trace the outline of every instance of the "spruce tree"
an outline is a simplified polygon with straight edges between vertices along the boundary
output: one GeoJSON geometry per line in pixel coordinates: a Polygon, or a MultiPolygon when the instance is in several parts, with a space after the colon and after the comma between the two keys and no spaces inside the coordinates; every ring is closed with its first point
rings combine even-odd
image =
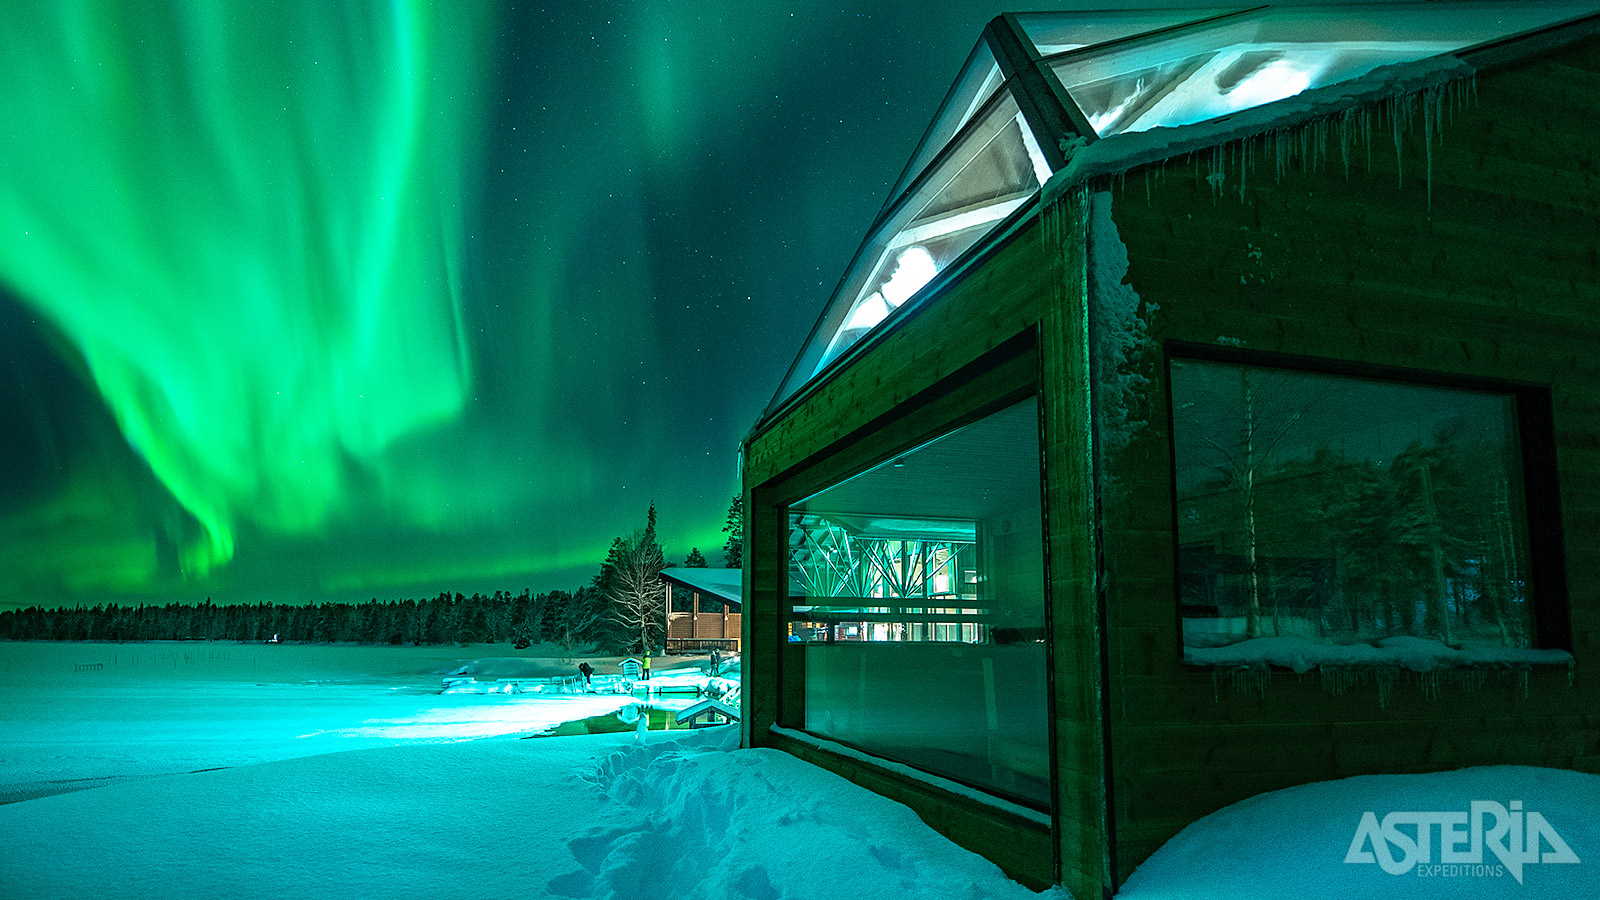
{"type": "Polygon", "coordinates": [[[744,529],[745,519],[742,495],[734,495],[731,501],[723,531],[730,534],[723,550],[726,568],[742,568],[745,537],[744,529]]]}

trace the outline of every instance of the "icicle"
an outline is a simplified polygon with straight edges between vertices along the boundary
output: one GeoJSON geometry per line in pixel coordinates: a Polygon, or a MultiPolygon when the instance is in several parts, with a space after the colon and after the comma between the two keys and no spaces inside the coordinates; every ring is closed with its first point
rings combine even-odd
{"type": "Polygon", "coordinates": [[[1366,151],[1366,169],[1370,173],[1372,166],[1372,115],[1370,109],[1362,108],[1360,112],[1360,116],[1366,151]]]}
{"type": "Polygon", "coordinates": [[[1422,694],[1425,700],[1434,701],[1439,697],[1440,673],[1436,670],[1421,673],[1419,677],[1422,694]]]}
{"type": "Polygon", "coordinates": [[[1426,200],[1427,209],[1431,212],[1431,198],[1433,163],[1433,146],[1434,134],[1437,127],[1438,101],[1437,90],[1430,88],[1423,99],[1426,200]]]}
{"type": "Polygon", "coordinates": [[[1405,128],[1404,111],[1401,101],[1395,100],[1388,103],[1389,117],[1397,167],[1397,187],[1403,188],[1403,136],[1405,128]]]}
{"type": "Polygon", "coordinates": [[[1340,153],[1345,178],[1348,182],[1350,172],[1349,148],[1353,115],[1353,110],[1346,110],[1340,119],[1339,136],[1340,153]]]}
{"type": "Polygon", "coordinates": [[[1240,177],[1239,190],[1241,202],[1243,202],[1246,198],[1247,174],[1250,163],[1250,151],[1251,141],[1248,139],[1242,143],[1240,158],[1240,177]]]}
{"type": "Polygon", "coordinates": [[[1350,669],[1337,667],[1323,667],[1321,671],[1323,691],[1332,696],[1341,696],[1358,682],[1360,676],[1350,669]]]}
{"type": "Polygon", "coordinates": [[[1265,666],[1251,666],[1231,670],[1234,693],[1255,693],[1264,698],[1271,679],[1271,669],[1265,666]]]}
{"type": "Polygon", "coordinates": [[[1225,145],[1219,145],[1212,148],[1210,172],[1205,179],[1212,188],[1213,199],[1220,195],[1222,186],[1225,180],[1225,145]]]}

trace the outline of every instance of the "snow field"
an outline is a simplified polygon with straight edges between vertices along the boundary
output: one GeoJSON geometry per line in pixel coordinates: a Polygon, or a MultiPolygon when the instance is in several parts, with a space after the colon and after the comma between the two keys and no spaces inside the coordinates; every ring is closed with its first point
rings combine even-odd
{"type": "Polygon", "coordinates": [[[323,755],[76,792],[0,807],[0,883],[6,896],[44,899],[101,896],[184,898],[472,898],[725,898],[837,900],[842,890],[857,898],[1020,898],[1038,896],[1007,879],[992,864],[952,845],[902,807],[782,753],[726,749],[738,739],[734,728],[596,736],[395,747],[323,755]]]}

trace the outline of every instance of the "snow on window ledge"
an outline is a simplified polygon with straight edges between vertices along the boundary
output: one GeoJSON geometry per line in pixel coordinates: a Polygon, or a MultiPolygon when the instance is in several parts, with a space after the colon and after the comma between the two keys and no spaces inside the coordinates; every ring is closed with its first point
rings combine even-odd
{"type": "Polygon", "coordinates": [[[1203,648],[1185,647],[1184,662],[1195,665],[1244,668],[1279,667],[1301,674],[1320,668],[1394,668],[1426,673],[1454,669],[1493,667],[1524,668],[1535,665],[1573,665],[1573,656],[1566,651],[1517,648],[1487,644],[1471,645],[1455,648],[1434,639],[1396,635],[1369,643],[1335,644],[1319,642],[1305,637],[1287,636],[1255,638],[1219,647],[1203,648]]]}
{"type": "Polygon", "coordinates": [[[769,726],[769,732],[832,754],[870,765],[962,797],[1047,827],[1051,824],[1048,814],[1010,802],[966,785],[919,770],[903,764],[868,754],[851,747],[798,730],[774,725],[769,726]]]}

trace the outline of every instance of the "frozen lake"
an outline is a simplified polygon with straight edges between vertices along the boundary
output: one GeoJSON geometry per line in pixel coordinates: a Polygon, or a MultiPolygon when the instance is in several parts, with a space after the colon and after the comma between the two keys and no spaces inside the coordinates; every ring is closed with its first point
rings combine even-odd
{"type": "Polygon", "coordinates": [[[559,723],[612,711],[631,701],[620,695],[440,693],[443,675],[466,667],[480,678],[571,675],[576,660],[508,656],[508,646],[440,647],[388,647],[206,643],[0,643],[0,804],[128,780],[367,748],[537,734],[559,723]]]}

